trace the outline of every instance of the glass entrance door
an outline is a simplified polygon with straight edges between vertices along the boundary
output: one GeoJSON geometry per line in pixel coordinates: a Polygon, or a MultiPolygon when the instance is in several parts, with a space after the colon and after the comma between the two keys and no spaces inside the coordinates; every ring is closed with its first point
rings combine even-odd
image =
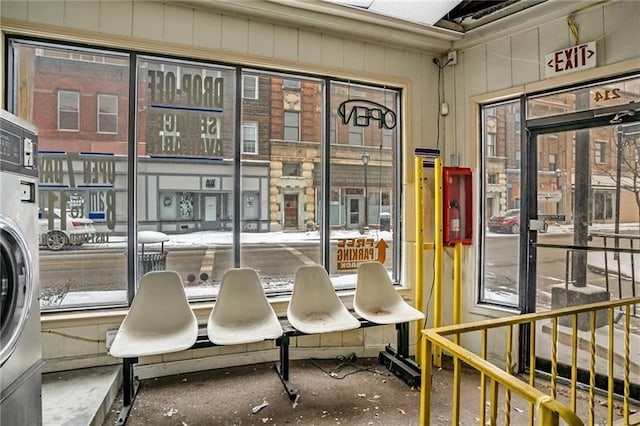
{"type": "Polygon", "coordinates": [[[637,285],[630,282],[632,260],[630,255],[581,250],[580,247],[625,247],[640,246],[636,240],[640,231],[640,124],[620,124],[560,132],[538,134],[535,139],[537,167],[531,205],[535,205],[535,211],[529,211],[530,220],[543,232],[537,232],[537,242],[530,247],[536,258],[535,277],[535,307],[530,305],[530,311],[543,311],[562,306],[553,293],[566,288],[589,288],[591,292],[603,292],[602,299],[629,297],[636,294],[637,285]],[[622,285],[617,285],[619,275],[622,285]]]}
{"type": "Polygon", "coordinates": [[[363,221],[361,218],[362,214],[361,204],[364,202],[361,196],[347,196],[346,203],[347,201],[347,228],[358,228],[363,221]]]}
{"type": "Polygon", "coordinates": [[[203,204],[204,213],[203,211],[204,222],[204,226],[209,229],[221,229],[221,216],[222,218],[221,209],[222,209],[221,196],[220,194],[208,194],[203,196],[204,201],[203,204]]]}
{"type": "MultiPolygon", "coordinates": [[[[627,252],[616,252],[616,249],[639,249],[640,242],[640,125],[633,123],[619,123],[571,130],[532,134],[530,153],[535,156],[535,172],[528,173],[530,194],[526,198],[527,206],[525,210],[529,265],[526,279],[528,299],[526,308],[527,312],[539,312],[630,297],[640,294],[640,255],[627,252]]],[[[535,329],[537,368],[550,369],[552,333],[556,333],[558,372],[569,371],[572,363],[571,343],[577,334],[577,346],[586,344],[591,326],[590,321],[595,321],[595,331],[603,336],[623,330],[624,320],[614,325],[614,330],[610,332],[606,311],[602,311],[591,318],[587,315],[577,316],[574,325],[572,316],[560,317],[555,327],[552,322],[538,321],[535,329]]],[[[596,340],[596,354],[595,366],[595,373],[606,378],[608,371],[609,342],[605,336],[596,340]]],[[[622,379],[623,360],[616,358],[614,369],[615,379],[622,379]]],[[[631,317],[632,329],[640,324],[640,313],[634,309],[631,317]]],[[[631,378],[632,387],[640,383],[640,377],[631,378]]]]}

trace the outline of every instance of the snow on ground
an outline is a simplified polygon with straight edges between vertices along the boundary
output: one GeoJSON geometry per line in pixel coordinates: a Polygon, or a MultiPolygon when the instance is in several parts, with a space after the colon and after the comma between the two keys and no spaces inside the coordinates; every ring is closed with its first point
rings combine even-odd
{"type": "MultiPolygon", "coordinates": [[[[164,243],[165,248],[210,245],[233,245],[233,233],[229,231],[198,231],[181,234],[166,234],[169,240],[164,243]]],[[[240,238],[241,244],[279,244],[320,242],[320,231],[314,231],[300,232],[280,231],[278,232],[260,232],[242,233],[240,238]]],[[[371,230],[367,233],[361,233],[357,230],[332,230],[329,237],[332,241],[349,238],[373,238],[377,240],[383,239],[388,242],[393,241],[393,233],[388,231],[371,230]]],[[[84,248],[126,247],[126,237],[111,237],[109,243],[84,244],[84,248]]],[[[144,244],[151,248],[155,248],[159,243],[144,244]]]]}

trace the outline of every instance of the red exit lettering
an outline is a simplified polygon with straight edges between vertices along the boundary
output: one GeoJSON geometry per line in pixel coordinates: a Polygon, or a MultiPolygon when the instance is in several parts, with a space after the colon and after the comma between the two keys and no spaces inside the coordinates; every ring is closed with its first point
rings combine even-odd
{"type": "Polygon", "coordinates": [[[591,68],[595,66],[595,42],[590,42],[557,51],[546,56],[547,76],[560,74],[581,69],[591,68]]]}

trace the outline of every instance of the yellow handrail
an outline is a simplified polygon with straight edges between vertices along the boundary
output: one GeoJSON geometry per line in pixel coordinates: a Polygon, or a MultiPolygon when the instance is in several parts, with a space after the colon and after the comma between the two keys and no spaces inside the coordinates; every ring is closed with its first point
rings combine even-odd
{"type": "MultiPolygon", "coordinates": [[[[434,344],[446,351],[455,355],[461,361],[510,390],[518,394],[526,400],[535,404],[539,414],[541,410],[547,410],[556,413],[569,425],[575,425],[580,426],[584,424],[577,415],[565,406],[541,391],[485,360],[472,352],[454,343],[438,333],[436,328],[431,330],[424,330],[423,350],[426,354],[431,352],[430,345],[434,344]]],[[[428,425],[429,421],[425,418],[421,423],[423,425],[428,425]]],[[[430,380],[424,380],[423,383],[430,383],[430,380]]],[[[430,388],[430,384],[426,385],[430,388]]]]}
{"type": "MultiPolygon", "coordinates": [[[[576,360],[572,369],[570,408],[556,400],[557,350],[558,318],[565,316],[571,317],[573,335],[571,340],[572,350],[571,357],[575,358],[578,348],[578,314],[589,314],[590,343],[586,348],[588,352],[590,368],[590,387],[595,388],[595,344],[596,312],[601,311],[608,311],[609,345],[614,331],[613,310],[617,308],[623,308],[625,317],[624,334],[624,387],[623,404],[625,420],[628,421],[629,411],[629,328],[631,305],[640,304],[640,297],[596,303],[558,309],[546,312],[527,314],[463,324],[446,326],[423,331],[421,356],[422,370],[420,413],[420,425],[430,425],[432,354],[437,347],[453,356],[454,378],[459,375],[459,364],[464,363],[478,371],[481,378],[481,398],[479,418],[481,422],[485,423],[485,379],[489,379],[490,412],[487,421],[494,425],[497,420],[498,385],[505,388],[505,425],[510,423],[510,403],[511,393],[517,394],[527,402],[530,408],[529,424],[533,426],[534,414],[537,425],[557,425],[561,418],[567,425],[583,425],[584,423],[576,413],[576,360]],[[535,388],[533,373],[535,361],[535,337],[536,323],[543,320],[551,320],[552,345],[551,350],[552,373],[550,396],[535,388]],[[531,329],[529,357],[532,369],[528,378],[528,382],[510,374],[511,364],[510,359],[512,332],[514,325],[528,324],[531,329]],[[506,368],[501,368],[487,361],[487,331],[498,328],[507,328],[506,368]],[[460,345],[462,333],[481,332],[480,356],[460,345]]],[[[613,367],[611,358],[608,365],[609,377],[609,407],[608,420],[612,420],[613,367]]],[[[454,379],[452,419],[459,419],[459,407],[455,400],[460,391],[454,379]]],[[[592,388],[589,393],[588,401],[590,405],[588,416],[590,424],[594,424],[594,392],[592,388]]],[[[607,353],[612,354],[611,346],[607,353]]]]}
{"type": "Polygon", "coordinates": [[[497,328],[509,325],[515,325],[528,322],[555,318],[575,314],[586,313],[595,310],[602,310],[636,304],[640,304],[640,297],[618,300],[592,303],[573,307],[561,308],[550,311],[512,316],[501,318],[440,327],[432,330],[441,335],[459,334],[487,329],[497,328]]]}

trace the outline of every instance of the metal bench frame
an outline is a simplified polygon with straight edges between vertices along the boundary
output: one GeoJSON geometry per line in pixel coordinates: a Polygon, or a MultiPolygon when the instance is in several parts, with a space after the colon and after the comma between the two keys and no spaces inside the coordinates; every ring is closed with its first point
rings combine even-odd
{"type": "MultiPolygon", "coordinates": [[[[391,345],[387,345],[384,350],[379,353],[378,360],[383,365],[391,372],[412,387],[420,386],[421,374],[420,366],[416,362],[409,358],[409,323],[396,324],[397,340],[397,350],[393,349],[391,345]]],[[[300,395],[290,381],[290,338],[306,335],[292,327],[286,317],[279,317],[283,330],[283,335],[274,340],[279,349],[279,364],[274,367],[291,402],[296,402],[300,395]]],[[[139,387],[139,381],[134,372],[134,366],[139,360],[138,356],[131,358],[123,358],[122,375],[123,406],[120,411],[117,425],[121,426],[125,425],[136,398],[139,387]]],[[[206,324],[199,326],[198,338],[195,343],[189,350],[217,346],[208,339],[206,324]]],[[[367,328],[381,325],[362,318],[350,311],[361,323],[361,328],[367,328]]]]}

